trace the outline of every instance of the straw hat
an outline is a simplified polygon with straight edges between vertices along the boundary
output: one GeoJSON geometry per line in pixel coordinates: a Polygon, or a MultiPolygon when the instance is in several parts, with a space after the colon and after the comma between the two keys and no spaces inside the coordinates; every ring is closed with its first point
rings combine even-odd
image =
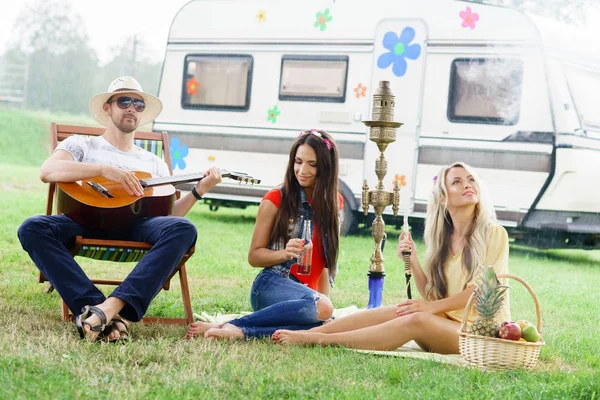
{"type": "Polygon", "coordinates": [[[104,126],[108,125],[108,115],[103,109],[103,105],[107,102],[110,97],[116,94],[122,94],[133,93],[142,97],[146,105],[145,110],[139,114],[139,126],[143,125],[152,120],[162,112],[162,102],[156,97],[150,94],[143,92],[141,85],[133,77],[127,76],[123,76],[114,80],[109,86],[107,92],[98,94],[91,98],[89,105],[89,109],[94,119],[104,126]]]}

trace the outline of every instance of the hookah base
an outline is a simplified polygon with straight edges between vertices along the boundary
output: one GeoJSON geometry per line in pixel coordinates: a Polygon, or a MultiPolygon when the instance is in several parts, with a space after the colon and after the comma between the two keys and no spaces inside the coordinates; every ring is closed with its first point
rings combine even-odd
{"type": "Polygon", "coordinates": [[[376,308],[382,306],[382,295],[384,284],[384,278],[385,274],[381,272],[369,272],[368,276],[369,278],[368,282],[370,295],[368,304],[366,309],[376,308]]]}

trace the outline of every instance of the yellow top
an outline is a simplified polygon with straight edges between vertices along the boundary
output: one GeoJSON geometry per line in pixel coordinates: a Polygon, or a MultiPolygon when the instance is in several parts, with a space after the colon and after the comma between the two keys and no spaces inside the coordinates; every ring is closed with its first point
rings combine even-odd
{"type": "MultiPolygon", "coordinates": [[[[487,241],[487,253],[485,257],[484,264],[486,266],[493,265],[496,274],[504,273],[508,273],[508,264],[509,248],[508,235],[505,229],[499,225],[493,225],[490,230],[489,237],[487,241]]],[[[475,281],[466,282],[468,278],[463,268],[462,251],[455,255],[451,254],[445,266],[444,271],[448,290],[447,297],[460,293],[468,287],[475,286],[475,281]]],[[[496,317],[496,321],[501,322],[510,320],[510,305],[508,291],[505,294],[505,299],[499,313],[496,317]]],[[[462,323],[464,315],[464,309],[447,311],[446,315],[451,319],[462,323]]],[[[477,314],[473,306],[467,320],[470,324],[477,318],[477,314]]],[[[507,279],[501,279],[502,284],[508,284],[507,279]]]]}

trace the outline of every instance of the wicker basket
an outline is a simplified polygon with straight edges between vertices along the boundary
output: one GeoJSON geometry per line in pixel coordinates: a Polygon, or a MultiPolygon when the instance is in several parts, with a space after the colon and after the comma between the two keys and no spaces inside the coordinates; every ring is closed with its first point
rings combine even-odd
{"type": "Polygon", "coordinates": [[[470,365],[475,366],[487,370],[502,370],[523,368],[527,369],[531,369],[536,365],[541,347],[546,344],[541,337],[542,328],[541,315],[541,308],[537,297],[531,287],[522,278],[509,274],[497,274],[498,278],[508,278],[516,280],[525,286],[533,298],[535,304],[537,317],[537,328],[540,333],[540,341],[536,342],[524,342],[480,336],[468,333],[466,327],[470,308],[475,296],[475,291],[471,296],[465,309],[465,316],[462,322],[459,332],[459,349],[461,357],[470,365]]]}

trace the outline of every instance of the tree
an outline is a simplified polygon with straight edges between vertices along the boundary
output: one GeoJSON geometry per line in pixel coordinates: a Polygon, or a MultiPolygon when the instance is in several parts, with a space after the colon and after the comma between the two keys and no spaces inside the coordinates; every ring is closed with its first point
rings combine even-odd
{"type": "Polygon", "coordinates": [[[20,14],[15,24],[15,39],[12,44],[13,51],[19,50],[26,55],[29,67],[27,107],[31,108],[78,113],[86,112],[89,99],[98,89],[98,61],[96,53],[88,44],[88,37],[81,16],[73,12],[69,1],[47,0],[37,0],[27,6],[20,14]]]}
{"type": "Polygon", "coordinates": [[[145,91],[157,95],[162,63],[152,61],[143,55],[148,53],[145,51],[146,45],[145,41],[136,35],[133,35],[128,38],[122,46],[116,46],[112,48],[113,59],[102,67],[102,73],[107,82],[112,81],[115,77],[125,75],[131,75],[140,83],[145,91]]]}
{"type": "Polygon", "coordinates": [[[473,2],[497,5],[516,8],[529,13],[571,24],[581,24],[587,22],[587,11],[591,8],[598,6],[598,0],[506,0],[472,0],[473,2]]]}

